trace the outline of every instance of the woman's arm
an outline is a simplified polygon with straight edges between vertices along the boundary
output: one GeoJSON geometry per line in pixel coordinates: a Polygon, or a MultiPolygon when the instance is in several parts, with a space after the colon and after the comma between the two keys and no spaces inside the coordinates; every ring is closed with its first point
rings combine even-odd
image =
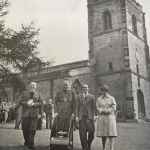
{"type": "Polygon", "coordinates": [[[44,107],[43,101],[40,96],[36,95],[33,99],[32,107],[39,107],[40,106],[42,112],[43,108],[43,105],[44,107]]]}
{"type": "Polygon", "coordinates": [[[76,104],[75,111],[75,115],[78,119],[79,115],[79,108],[80,96],[78,95],[76,99],[76,103],[75,101],[76,104]]]}
{"type": "Polygon", "coordinates": [[[101,106],[97,98],[96,103],[96,107],[98,114],[101,114],[104,110],[101,106]]]}
{"type": "Polygon", "coordinates": [[[76,109],[76,100],[75,93],[73,92],[71,92],[72,96],[72,100],[71,104],[72,110],[72,114],[74,114],[75,116],[76,111],[75,113],[76,109]]]}
{"type": "Polygon", "coordinates": [[[115,98],[112,98],[112,104],[108,107],[107,111],[109,112],[107,113],[112,113],[116,111],[116,103],[115,98]]]}
{"type": "Polygon", "coordinates": [[[33,107],[38,107],[42,105],[40,102],[34,102],[30,105],[33,107]]]}

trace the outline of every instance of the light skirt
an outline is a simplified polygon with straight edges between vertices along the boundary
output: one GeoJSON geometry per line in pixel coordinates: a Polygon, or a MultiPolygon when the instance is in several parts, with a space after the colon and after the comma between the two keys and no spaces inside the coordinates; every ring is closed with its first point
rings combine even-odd
{"type": "Polygon", "coordinates": [[[97,137],[108,136],[116,137],[117,135],[116,119],[116,116],[112,114],[108,115],[99,115],[98,119],[97,120],[96,131],[96,135],[97,137]]]}

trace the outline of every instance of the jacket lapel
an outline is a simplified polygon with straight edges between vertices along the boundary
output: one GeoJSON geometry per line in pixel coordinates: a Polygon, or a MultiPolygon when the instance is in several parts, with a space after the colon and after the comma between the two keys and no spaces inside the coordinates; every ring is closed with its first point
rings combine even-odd
{"type": "Polygon", "coordinates": [[[89,95],[88,94],[84,97],[82,93],[81,96],[81,103],[83,104],[87,104],[89,101],[89,95]]]}

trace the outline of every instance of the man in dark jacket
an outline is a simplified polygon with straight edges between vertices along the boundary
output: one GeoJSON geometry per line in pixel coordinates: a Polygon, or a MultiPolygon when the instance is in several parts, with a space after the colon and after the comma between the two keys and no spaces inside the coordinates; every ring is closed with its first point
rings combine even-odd
{"type": "Polygon", "coordinates": [[[91,94],[88,91],[88,85],[84,84],[86,85],[83,85],[81,94],[79,94],[79,95],[76,102],[76,121],[79,122],[79,132],[81,143],[83,150],[89,150],[91,149],[91,145],[94,138],[95,127],[94,126],[94,118],[96,111],[96,106],[95,97],[91,94]],[[87,136],[88,133],[88,138],[87,136]]]}
{"type": "Polygon", "coordinates": [[[34,139],[36,131],[38,118],[41,104],[40,99],[39,101],[39,96],[36,89],[36,83],[34,82],[30,82],[27,86],[26,90],[22,93],[20,104],[21,104],[23,108],[22,113],[22,128],[24,139],[25,140],[24,145],[31,149],[34,149],[34,139]]]}

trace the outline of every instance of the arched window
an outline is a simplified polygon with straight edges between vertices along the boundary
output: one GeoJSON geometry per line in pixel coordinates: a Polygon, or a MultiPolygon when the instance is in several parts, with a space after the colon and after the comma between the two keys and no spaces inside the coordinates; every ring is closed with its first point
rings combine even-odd
{"type": "Polygon", "coordinates": [[[108,11],[104,11],[103,14],[103,15],[104,29],[107,30],[108,29],[112,29],[112,22],[111,13],[107,10],[108,11]]]}
{"type": "Polygon", "coordinates": [[[137,35],[138,34],[137,31],[137,20],[135,15],[132,15],[132,26],[133,32],[137,35]]]}
{"type": "Polygon", "coordinates": [[[121,7],[124,8],[126,4],[126,1],[124,0],[120,0],[121,3],[121,7]]]}
{"type": "Polygon", "coordinates": [[[109,71],[113,71],[114,70],[113,65],[113,63],[111,62],[108,63],[109,71]]]}

